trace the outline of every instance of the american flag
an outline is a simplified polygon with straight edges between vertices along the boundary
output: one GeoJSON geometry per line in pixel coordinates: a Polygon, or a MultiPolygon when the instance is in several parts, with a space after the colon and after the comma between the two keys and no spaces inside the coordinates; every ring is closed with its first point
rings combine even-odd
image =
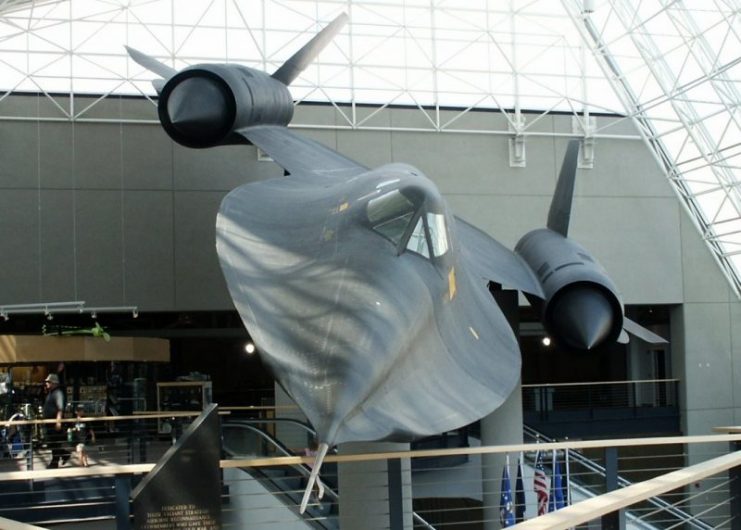
{"type": "Polygon", "coordinates": [[[534,492],[536,493],[537,501],[537,515],[542,515],[548,512],[548,505],[550,485],[550,480],[546,474],[543,466],[541,453],[537,452],[536,458],[534,476],[534,492]]]}

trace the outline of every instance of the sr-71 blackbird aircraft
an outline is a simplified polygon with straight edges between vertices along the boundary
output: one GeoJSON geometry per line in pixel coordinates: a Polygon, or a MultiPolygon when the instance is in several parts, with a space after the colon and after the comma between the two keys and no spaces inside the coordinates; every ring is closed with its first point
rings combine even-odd
{"type": "Polygon", "coordinates": [[[512,252],[473,226],[454,216],[435,185],[416,168],[395,162],[372,170],[287,128],[294,109],[288,86],[343,26],[347,17],[342,14],[271,75],[234,64],[200,64],[177,71],[136,50],[128,49],[133,60],[164,78],[153,82],[159,94],[158,114],[165,131],[182,145],[198,148],[229,144],[255,144],[284,169],[287,176],[244,184],[223,199],[216,223],[217,252],[232,299],[262,357],[316,429],[321,444],[303,507],[328,446],[347,441],[408,440],[453,429],[482,418],[500,406],[519,381],[521,361],[516,337],[488,288],[489,281],[522,291],[537,310],[548,333],[569,346],[589,350],[611,340],[628,341],[624,329],[651,342],[664,340],[625,318],[617,288],[590,253],[567,236],[578,153],[578,140],[568,144],[546,228],[525,234],[512,252]]]}

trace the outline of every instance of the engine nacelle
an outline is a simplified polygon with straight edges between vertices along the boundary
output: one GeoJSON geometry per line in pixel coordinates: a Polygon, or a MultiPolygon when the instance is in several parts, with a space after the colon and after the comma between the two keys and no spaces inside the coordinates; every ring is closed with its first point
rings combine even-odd
{"type": "Polygon", "coordinates": [[[528,232],[518,243],[515,250],[528,264],[538,277],[544,292],[544,299],[529,298],[534,307],[540,309],[542,322],[549,334],[571,346],[582,349],[591,349],[603,343],[617,340],[623,328],[623,306],[617,288],[602,267],[585,248],[567,237],[548,229],[541,229],[528,232]]]}
{"type": "Polygon", "coordinates": [[[256,125],[287,125],[293,116],[293,101],[289,91],[285,85],[262,72],[241,65],[208,64],[192,66],[181,71],[168,80],[160,94],[158,108],[159,118],[165,130],[172,139],[185,146],[199,148],[231,144],[246,143],[245,138],[235,132],[239,129],[256,125]]]}

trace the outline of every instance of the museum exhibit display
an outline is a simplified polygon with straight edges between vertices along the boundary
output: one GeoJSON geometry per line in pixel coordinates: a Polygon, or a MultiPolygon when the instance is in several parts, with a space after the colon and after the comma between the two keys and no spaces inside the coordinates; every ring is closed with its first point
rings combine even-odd
{"type": "Polygon", "coordinates": [[[286,128],[293,114],[293,101],[287,87],[347,21],[342,14],[271,75],[239,65],[198,64],[178,72],[140,51],[127,47],[132,59],[163,78],[152,82],[159,94],[158,114],[165,131],[179,144],[196,148],[245,143],[255,144],[285,170],[285,177],[241,185],[223,200],[216,223],[218,255],[232,299],[264,360],[316,429],[321,444],[313,474],[314,479],[329,446],[348,441],[406,441],[463,426],[490,413],[504,402],[519,380],[521,361],[516,337],[489,291],[490,283],[525,292],[540,312],[546,329],[571,346],[588,350],[608,341],[628,341],[626,331],[656,342],[664,340],[625,318],[617,288],[588,251],[567,237],[579,143],[569,143],[545,229],[527,233],[513,252],[474,227],[455,217],[433,183],[416,168],[398,163],[370,169],[286,128]]]}
{"type": "MultiPolygon", "coordinates": [[[[165,0],[12,0],[0,9],[3,94],[0,99],[1,246],[7,250],[0,287],[0,461],[3,477],[0,516],[45,526],[67,525],[129,528],[132,490],[208,403],[218,404],[223,424],[220,485],[223,527],[282,528],[311,525],[359,529],[460,526],[498,527],[502,506],[525,507],[525,520],[539,515],[532,489],[538,451],[553,486],[558,462],[577,504],[614,487],[690,467],[729,450],[726,443],[693,440],[713,432],[737,432],[741,400],[735,384],[741,375],[739,204],[733,160],[740,123],[733,114],[739,43],[736,7],[722,4],[516,0],[504,3],[277,0],[173,3],[165,0]],[[43,423],[48,377],[57,376],[65,398],[62,441],[43,423]],[[528,499],[515,499],[514,460],[522,464],[528,499]],[[160,349],[141,348],[140,339],[165,341],[160,349]]],[[[671,494],[642,499],[621,511],[651,524],[725,528],[735,513],[731,472],[671,485],[671,494]]],[[[137,523],[167,527],[169,517],[205,517],[189,499],[140,511],[137,523]]]]}
{"type": "Polygon", "coordinates": [[[221,429],[217,406],[213,404],[204,408],[204,412],[187,427],[180,438],[166,452],[151,471],[140,481],[131,494],[134,519],[133,527],[137,530],[155,530],[167,528],[194,528],[213,530],[221,528],[222,501],[221,496],[219,461],[221,454],[221,429]]]}
{"type": "Polygon", "coordinates": [[[116,373],[125,365],[130,372],[144,374],[157,365],[163,365],[170,362],[169,340],[139,337],[116,337],[106,340],[102,337],[72,336],[0,335],[0,369],[5,372],[3,385],[0,389],[6,418],[19,412],[25,419],[34,419],[43,394],[43,380],[48,373],[63,373],[66,401],[70,406],[81,404],[89,415],[103,415],[107,411],[129,412],[146,408],[138,401],[144,401],[143,391],[137,392],[136,386],[146,379],[133,378],[125,384],[116,373]],[[126,404],[112,405],[120,399],[126,400],[126,404]]]}
{"type": "MultiPolygon", "coordinates": [[[[205,410],[212,402],[213,391],[211,381],[177,381],[173,382],[156,382],[157,394],[157,411],[190,411],[205,410]]],[[[173,429],[173,421],[168,419],[159,419],[157,431],[161,434],[170,434],[173,429]]]]}

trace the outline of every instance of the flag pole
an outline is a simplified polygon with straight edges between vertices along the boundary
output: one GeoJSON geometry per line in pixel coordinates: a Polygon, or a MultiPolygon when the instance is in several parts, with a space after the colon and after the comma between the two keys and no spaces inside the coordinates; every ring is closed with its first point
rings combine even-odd
{"type": "Polygon", "coordinates": [[[556,501],[556,459],[557,457],[555,448],[552,451],[551,474],[551,482],[549,492],[549,499],[548,510],[551,511],[551,507],[554,512],[557,510],[556,501]]]}
{"type": "Polygon", "coordinates": [[[525,481],[524,474],[524,451],[521,451],[519,455],[518,473],[521,479],[520,485],[521,489],[521,496],[525,503],[521,510],[522,518],[524,520],[525,513],[527,510],[525,495],[524,485],[525,481]]]}
{"type": "Polygon", "coordinates": [[[505,453],[505,458],[506,462],[502,474],[501,490],[500,501],[500,521],[502,528],[504,528],[515,525],[517,523],[515,513],[513,509],[514,503],[514,497],[512,493],[512,484],[509,471],[510,467],[509,453],[505,453]]]}
{"type": "Polygon", "coordinates": [[[566,502],[569,507],[572,503],[571,487],[569,457],[570,451],[567,447],[565,450],[565,472],[567,488],[566,492],[567,496],[566,502]]]}

